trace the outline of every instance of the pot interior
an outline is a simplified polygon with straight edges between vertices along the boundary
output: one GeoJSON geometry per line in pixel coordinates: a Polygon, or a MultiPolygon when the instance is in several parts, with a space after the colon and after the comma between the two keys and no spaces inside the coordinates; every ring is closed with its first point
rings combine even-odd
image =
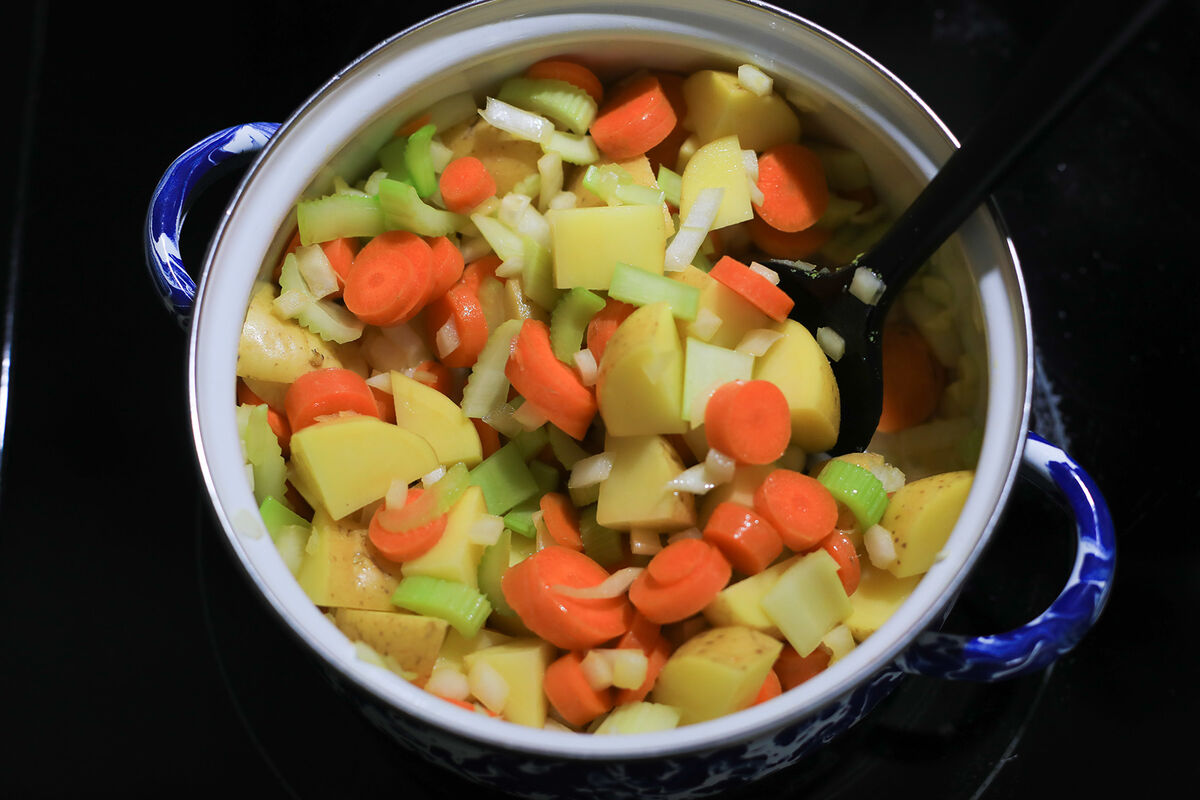
{"type": "MultiPolygon", "coordinates": [[[[1015,254],[994,212],[981,208],[933,259],[958,301],[949,330],[977,371],[977,380],[962,401],[962,413],[979,445],[974,488],[941,558],[890,622],[825,672],[777,700],[725,718],[669,732],[628,737],[589,737],[522,728],[453,709],[391,673],[366,663],[298,587],[265,532],[244,473],[234,414],[235,366],[240,325],[253,282],[273,269],[294,227],[294,202],[329,192],[336,176],[355,183],[371,171],[374,154],[398,126],[445,97],[468,91],[480,102],[502,79],[545,57],[571,53],[609,78],[627,74],[633,66],[678,70],[756,64],[808,112],[802,116],[806,134],[851,147],[865,157],[880,199],[893,211],[901,210],[954,148],[955,140],[924,104],[879,65],[842,40],[806,22],[767,7],[717,0],[639,4],[507,0],[463,6],[380,44],[322,87],[288,120],[246,175],[210,245],[195,306],[189,370],[193,426],[203,477],[229,541],[249,575],[284,621],[327,662],[382,700],[469,738],[497,740],[532,752],[625,758],[684,751],[713,741],[750,736],[820,708],[888,663],[916,633],[940,620],[990,533],[1010,488],[1026,429],[1030,388],[1030,349],[1026,305],[1015,254]]],[[[919,453],[903,454],[909,443],[895,437],[877,442],[913,477],[930,468],[919,453]]],[[[944,430],[948,454],[962,438],[961,427],[944,430]]]]}

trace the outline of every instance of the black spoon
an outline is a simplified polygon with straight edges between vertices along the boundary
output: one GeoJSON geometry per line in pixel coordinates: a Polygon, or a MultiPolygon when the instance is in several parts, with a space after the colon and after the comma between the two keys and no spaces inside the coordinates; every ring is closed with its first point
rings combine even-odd
{"type": "Polygon", "coordinates": [[[983,201],[1019,156],[1092,84],[1100,71],[1131,41],[1169,0],[1145,0],[1135,3],[1078,3],[1048,36],[1018,78],[876,245],[849,265],[809,272],[785,261],[765,263],[780,275],[780,285],[796,301],[791,316],[814,332],[827,326],[844,340],[844,353],[832,365],[841,396],[841,420],[838,440],[829,453],[834,455],[866,449],[880,418],[882,390],[881,341],[884,316],[908,279],[983,201]],[[881,279],[886,287],[878,301],[870,306],[848,291],[856,268],[866,268],[881,279]]]}

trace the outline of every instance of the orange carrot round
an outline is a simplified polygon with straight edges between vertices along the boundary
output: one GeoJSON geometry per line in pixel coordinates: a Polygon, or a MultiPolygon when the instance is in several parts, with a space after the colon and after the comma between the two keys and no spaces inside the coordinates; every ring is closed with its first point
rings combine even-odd
{"type": "Polygon", "coordinates": [[[464,260],[461,252],[458,247],[445,236],[426,238],[431,250],[433,277],[425,304],[444,294],[456,283],[461,279],[464,269],[464,260]]]}
{"type": "Polygon", "coordinates": [[[378,417],[379,410],[370,387],[362,377],[353,371],[342,368],[330,368],[308,372],[297,378],[289,387],[285,395],[285,411],[292,433],[298,431],[314,423],[318,417],[348,412],[378,417]]]}
{"type": "Polygon", "coordinates": [[[478,418],[470,418],[479,436],[482,449],[482,457],[486,459],[495,452],[500,449],[501,444],[498,431],[489,424],[478,418]]]}
{"type": "Polygon", "coordinates": [[[773,526],[752,509],[738,503],[726,501],[717,505],[711,514],[703,532],[704,539],[714,544],[738,572],[748,575],[756,574],[767,568],[783,551],[783,540],[773,526]]]}
{"type": "Polygon", "coordinates": [[[454,389],[453,377],[448,367],[436,360],[427,360],[420,363],[413,372],[412,378],[448,396],[452,396],[454,389]]]}
{"type": "Polygon", "coordinates": [[[343,297],[346,307],[365,323],[384,326],[394,325],[409,319],[419,311],[427,296],[432,275],[432,250],[419,236],[406,231],[388,231],[373,238],[356,255],[346,279],[343,297]]]}
{"type": "Polygon", "coordinates": [[[603,84],[592,70],[578,62],[560,57],[544,59],[530,66],[525,72],[526,78],[537,79],[560,80],[571,84],[587,92],[598,104],[602,102],[604,93],[603,84]]]}
{"type": "Polygon", "coordinates": [[[819,543],[817,547],[824,550],[830,554],[838,565],[838,575],[848,596],[854,593],[859,583],[861,574],[861,567],[858,554],[851,540],[842,532],[838,530],[834,530],[819,543]]]}
{"type": "Polygon", "coordinates": [[[583,553],[558,545],[548,545],[508,569],[501,579],[501,589],[506,600],[529,630],[557,647],[567,650],[586,650],[622,636],[629,628],[633,610],[625,594],[603,598],[575,597],[561,588],[592,588],[604,582],[610,573],[583,553]]]}
{"type": "Polygon", "coordinates": [[[511,353],[504,371],[514,389],[561,430],[577,440],[583,439],[597,410],[597,403],[592,390],[584,386],[576,371],[555,356],[550,342],[548,325],[533,318],[524,321],[513,343],[511,353]]]}
{"type": "Polygon", "coordinates": [[[766,277],[751,269],[746,265],[728,256],[722,256],[709,272],[710,276],[734,291],[768,316],[777,321],[781,321],[787,317],[794,305],[792,298],[766,277]]]}
{"type": "Polygon", "coordinates": [[[678,165],[680,147],[691,133],[682,123],[687,114],[687,106],[683,88],[685,77],[681,74],[656,70],[653,74],[657,77],[675,114],[677,121],[676,125],[665,139],[645,152],[651,168],[656,174],[660,165],[664,165],[669,169],[675,170],[678,165]]]}
{"type": "Polygon", "coordinates": [[[818,674],[829,666],[831,659],[831,652],[825,645],[820,645],[811,653],[803,657],[789,644],[785,644],[773,668],[780,680],[781,686],[784,691],[790,690],[818,674]]]}
{"type": "Polygon", "coordinates": [[[772,669],[767,675],[751,705],[756,705],[779,696],[782,692],[782,685],[778,674],[772,669]]]}
{"type": "Polygon", "coordinates": [[[802,552],[817,544],[833,530],[838,518],[837,502],[828,489],[815,478],[787,469],[776,469],[769,474],[754,494],[754,507],[779,533],[787,547],[796,552],[802,552]]]}
{"type": "Polygon", "coordinates": [[[559,545],[580,551],[584,550],[579,526],[578,513],[568,496],[560,492],[548,492],[539,499],[539,507],[546,530],[552,540],[559,545]]]}
{"type": "Polygon", "coordinates": [[[448,321],[453,320],[458,342],[454,349],[438,357],[446,367],[469,367],[474,365],[487,340],[489,331],[479,296],[460,280],[445,294],[434,299],[427,308],[426,323],[430,337],[436,339],[437,333],[448,321]]]}
{"type": "Polygon", "coordinates": [[[755,246],[769,257],[790,260],[803,260],[812,257],[832,238],[832,229],[814,226],[791,233],[776,230],[756,215],[745,224],[751,239],[755,246]]]}
{"type": "MultiPolygon", "coordinates": [[[[339,287],[344,290],[345,280],[348,275],[359,248],[358,239],[351,237],[342,237],[330,241],[321,243],[321,248],[337,276],[339,287]]],[[[341,291],[339,290],[333,297],[340,296],[341,291]]]]}
{"type": "Polygon", "coordinates": [[[655,554],[645,569],[634,581],[629,590],[630,601],[648,620],[662,624],[680,621],[700,612],[728,584],[733,568],[716,547],[702,539],[684,538],[672,543],[655,554]]]}
{"type": "Polygon", "coordinates": [[[464,268],[461,281],[477,294],[485,278],[495,278],[495,274],[502,261],[498,255],[492,253],[473,261],[464,268]]]}
{"type": "Polygon", "coordinates": [[[775,461],[783,455],[791,439],[791,414],[786,397],[778,386],[767,380],[738,380],[722,384],[711,396],[705,409],[704,426],[709,446],[743,464],[760,465],[775,461]]]}
{"type": "Polygon", "coordinates": [[[883,385],[881,414],[878,429],[887,433],[899,431],[925,421],[934,413],[940,401],[945,381],[943,368],[925,339],[914,326],[907,323],[895,323],[885,326],[882,335],[882,363],[883,385]]]}
{"type": "Polygon", "coordinates": [[[652,74],[645,74],[632,79],[618,88],[602,106],[590,128],[590,133],[596,145],[608,158],[618,161],[641,155],[660,143],[674,130],[678,121],[674,110],[658,78],[652,74]]]}
{"type": "MultiPolygon", "coordinates": [[[[448,515],[444,513],[422,526],[396,532],[387,527],[387,509],[382,505],[372,516],[368,529],[368,537],[372,544],[384,558],[398,563],[416,558],[427,552],[440,541],[448,521],[448,515]]],[[[424,493],[422,489],[414,488],[409,490],[406,503],[414,502],[424,493]]]]}
{"type": "Polygon", "coordinates": [[[605,306],[591,318],[586,329],[586,342],[595,359],[599,362],[609,340],[620,324],[637,308],[633,305],[607,297],[605,306]]]}
{"type": "Polygon", "coordinates": [[[371,385],[370,389],[375,400],[379,418],[385,422],[396,423],[394,398],[391,394],[375,387],[371,385]]]}
{"type": "Polygon", "coordinates": [[[763,152],[758,161],[759,174],[757,185],[763,196],[763,202],[755,206],[758,215],[771,226],[783,232],[793,233],[811,227],[826,211],[829,201],[829,191],[823,167],[816,153],[801,144],[789,142],[776,145],[763,152]]]}
{"type": "Polygon", "coordinates": [[[577,727],[582,727],[613,707],[614,700],[612,688],[595,689],[590,685],[582,668],[583,654],[576,650],[565,654],[550,664],[544,672],[543,689],[547,699],[564,720],[577,727]]]}
{"type": "Polygon", "coordinates": [[[497,192],[497,184],[484,163],[476,156],[462,156],[449,162],[439,177],[439,189],[446,207],[450,211],[460,214],[468,213],[497,192]]]}

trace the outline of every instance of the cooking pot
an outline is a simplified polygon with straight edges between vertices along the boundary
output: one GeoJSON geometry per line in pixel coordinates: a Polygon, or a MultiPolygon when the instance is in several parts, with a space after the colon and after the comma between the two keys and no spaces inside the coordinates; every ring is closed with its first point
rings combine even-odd
{"type": "Polygon", "coordinates": [[[480,95],[541,57],[571,53],[616,76],[633,65],[677,69],[757,63],[809,110],[810,125],[862,153],[885,202],[902,208],[958,144],[926,105],[882,66],[849,43],[812,23],[766,4],[717,0],[661,0],[654,3],[587,0],[487,0],[456,7],[389,38],[353,62],[310,97],[284,124],[250,123],[217,132],[186,151],[167,169],[152,198],[146,222],[146,256],[157,291],[190,334],[188,377],[191,420],[199,471],[224,539],[278,620],[307,646],[332,685],[403,746],[474,781],[530,797],[681,797],[710,795],[790,766],[856,723],[909,672],[958,680],[995,681],[1040,670],[1073,647],[1097,619],[1107,599],[1115,562],[1113,527],[1104,500],[1090,479],[1062,450],[1027,430],[1032,390],[1032,343],[1027,304],[1015,249],[994,206],[978,209],[943,251],[967,280],[971,295],[959,322],[975,334],[988,375],[980,390],[982,436],[972,490],[944,550],[909,598],[883,626],[830,668],[776,699],[726,717],[665,732],[620,736],[591,736],[522,727],[456,708],[357,656],[354,647],[302,592],[266,533],[245,475],[235,416],[235,363],[241,325],[253,282],[275,265],[294,224],[294,201],[330,191],[334,176],[361,177],[371,168],[371,156],[400,124],[438,99],[468,90],[480,95]],[[938,631],[964,582],[987,545],[1020,469],[1066,500],[1076,522],[1076,556],[1064,589],[1047,610],[1026,625],[997,635],[961,636],[938,631]],[[180,260],[179,236],[187,205],[214,174],[233,166],[247,169],[209,243],[197,287],[180,260]]]}

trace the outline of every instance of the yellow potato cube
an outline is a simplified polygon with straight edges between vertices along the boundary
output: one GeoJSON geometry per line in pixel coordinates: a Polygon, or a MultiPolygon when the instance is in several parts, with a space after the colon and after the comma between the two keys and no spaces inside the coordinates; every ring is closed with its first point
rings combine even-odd
{"type": "Polygon", "coordinates": [[[651,701],[680,709],[680,724],[691,724],[719,717],[749,707],[784,645],[778,640],[747,627],[733,626],[712,628],[697,634],[677,648],[664,665],[650,697],[651,701]]]}
{"type": "Polygon", "coordinates": [[[879,524],[891,532],[897,557],[889,569],[898,579],[923,574],[932,566],[940,550],[945,544],[957,520],[971,487],[974,475],[973,471],[965,470],[934,475],[907,483],[893,494],[879,524]]]}
{"type": "Polygon", "coordinates": [[[556,654],[555,647],[539,639],[515,639],[504,643],[465,654],[462,661],[468,674],[477,663],[484,662],[496,671],[508,686],[508,695],[503,708],[502,716],[511,722],[532,727],[540,728],[544,726],[548,708],[548,703],[543,688],[545,670],[556,654]]]}
{"type": "Polygon", "coordinates": [[[318,508],[314,516],[311,532],[297,576],[298,583],[315,605],[323,607],[350,608],[380,611],[395,611],[391,597],[400,579],[382,559],[375,561],[368,549],[366,530],[334,520],[318,508]]]}
{"type": "Polygon", "coordinates": [[[732,349],[738,346],[748,331],[769,328],[775,323],[743,297],[695,266],[690,266],[672,276],[677,280],[701,289],[697,317],[693,320],[677,320],[681,338],[695,337],[704,340],[713,345],[732,349]],[[721,320],[720,326],[707,338],[701,335],[704,327],[705,310],[721,320]]]}
{"type": "Polygon", "coordinates": [[[682,414],[684,355],[670,308],[664,301],[638,308],[620,324],[608,342],[598,368],[596,390],[598,410],[608,432],[618,436],[681,433],[689,428],[682,414]]]}
{"type": "Polygon", "coordinates": [[[621,262],[659,275],[663,273],[666,245],[666,234],[661,208],[644,205],[559,209],[551,209],[545,214],[551,229],[554,281],[557,289],[577,288],[608,290],[615,264],[621,262]]]}
{"type": "Polygon", "coordinates": [[[344,608],[334,608],[333,615],[335,625],[351,640],[365,643],[381,655],[390,658],[404,671],[411,674],[413,680],[422,681],[430,676],[448,628],[448,623],[443,619],[394,611],[378,611],[344,608]]]}
{"type": "Polygon", "coordinates": [[[767,615],[761,604],[764,597],[775,585],[781,576],[801,558],[798,554],[771,566],[761,572],[730,584],[717,595],[702,611],[705,618],[715,627],[736,625],[751,628],[776,638],[783,638],[777,624],[767,615]]]}
{"type": "Polygon", "coordinates": [[[887,571],[873,566],[865,560],[860,560],[861,571],[859,584],[854,594],[850,596],[851,612],[845,621],[856,641],[861,642],[881,627],[898,609],[916,587],[920,579],[920,575],[903,578],[897,578],[887,571]]]}
{"type": "Polygon", "coordinates": [[[722,188],[723,192],[720,206],[715,219],[710,227],[714,230],[749,220],[754,216],[750,198],[749,178],[738,137],[734,135],[723,137],[702,146],[689,159],[681,177],[680,218],[685,222],[700,192],[707,188],[722,188]]]}
{"type": "Polygon", "coordinates": [[[705,143],[729,135],[738,135],[742,147],[760,152],[780,143],[797,141],[801,133],[801,125],[797,115],[784,99],[774,92],[761,96],[745,88],[739,81],[735,73],[715,70],[700,70],[684,80],[683,90],[688,112],[683,124],[705,143]]]}
{"type": "Polygon", "coordinates": [[[478,566],[485,546],[473,542],[470,537],[471,528],[487,513],[483,492],[479,486],[468,486],[460,498],[449,511],[445,530],[437,543],[422,555],[404,562],[401,570],[405,576],[424,575],[465,584],[473,589],[478,589],[478,566]]]}
{"type": "Polygon", "coordinates": [[[605,451],[613,457],[611,476],[601,482],[596,513],[597,522],[605,527],[626,531],[636,528],[651,528],[664,531],[685,529],[695,524],[693,495],[670,490],[666,484],[683,472],[683,466],[676,451],[665,438],[654,435],[621,437],[610,434],[606,437],[605,451]]]}
{"type": "Polygon", "coordinates": [[[844,587],[837,574],[838,564],[827,551],[820,549],[803,556],[783,573],[761,600],[761,605],[767,617],[773,621],[793,648],[802,656],[807,656],[820,644],[823,637],[850,615],[852,608],[844,587]]]}
{"type": "Polygon", "coordinates": [[[440,391],[396,371],[390,373],[397,426],[417,434],[430,444],[439,463],[448,467],[461,462],[472,468],[482,460],[482,448],[477,430],[458,404],[440,391]]]}
{"type": "Polygon", "coordinates": [[[833,446],[837,440],[840,424],[840,394],[828,358],[810,332],[797,321],[789,319],[773,326],[783,334],[756,362],[753,378],[771,381],[778,385],[787,399],[792,421],[792,443],[808,453],[819,453],[833,446]]]}

